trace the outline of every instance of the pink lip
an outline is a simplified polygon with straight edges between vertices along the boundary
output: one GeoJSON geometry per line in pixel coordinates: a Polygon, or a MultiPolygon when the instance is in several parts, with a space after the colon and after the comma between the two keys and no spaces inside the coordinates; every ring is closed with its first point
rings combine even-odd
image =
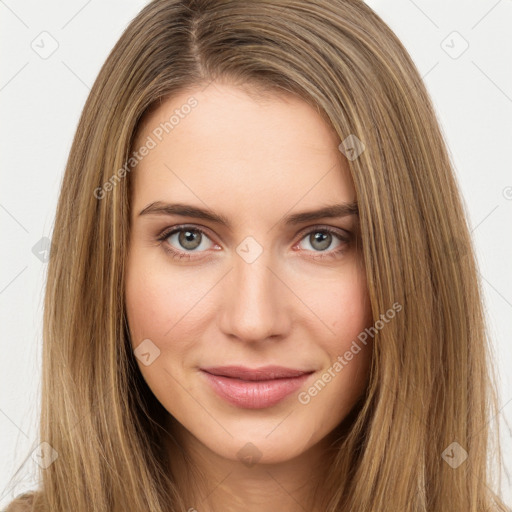
{"type": "Polygon", "coordinates": [[[236,366],[228,367],[221,367],[201,369],[206,377],[208,382],[216,393],[230,403],[243,408],[252,409],[259,409],[273,406],[290,394],[299,389],[314,371],[295,370],[276,366],[268,366],[256,369],[252,369],[236,366]]]}

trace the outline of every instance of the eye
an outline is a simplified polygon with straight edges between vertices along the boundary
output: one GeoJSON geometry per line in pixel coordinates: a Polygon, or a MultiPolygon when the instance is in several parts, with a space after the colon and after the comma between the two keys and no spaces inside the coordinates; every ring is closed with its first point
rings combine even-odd
{"type": "MultiPolygon", "coordinates": [[[[195,258],[192,253],[202,253],[213,247],[219,250],[219,246],[213,243],[204,230],[196,227],[188,226],[177,226],[167,229],[156,239],[163,244],[163,248],[171,255],[173,259],[184,260],[189,260],[195,258]]],[[[333,258],[341,255],[346,249],[351,240],[351,234],[347,231],[330,227],[320,226],[306,232],[294,247],[300,247],[302,241],[306,241],[311,248],[300,248],[308,252],[318,253],[309,257],[315,259],[333,258]],[[339,241],[333,250],[327,251],[336,241],[339,241]]]]}
{"type": "MultiPolygon", "coordinates": [[[[350,237],[350,233],[340,230],[328,227],[317,227],[312,230],[309,230],[301,240],[306,242],[312,248],[310,249],[306,247],[306,250],[318,253],[321,253],[312,257],[314,258],[324,258],[337,256],[346,250],[347,246],[351,239],[350,237]],[[327,251],[336,241],[338,241],[333,250],[327,251]],[[327,254],[321,254],[325,252],[327,254]]],[[[296,246],[297,247],[301,245],[300,241],[296,246]]]]}
{"type": "Polygon", "coordinates": [[[191,259],[191,255],[186,253],[199,252],[203,252],[214,245],[204,231],[201,229],[189,226],[177,226],[173,228],[165,230],[157,239],[161,242],[167,242],[163,244],[165,250],[170,253],[173,258],[178,259],[191,259]],[[206,243],[209,239],[210,244],[206,243]]]}

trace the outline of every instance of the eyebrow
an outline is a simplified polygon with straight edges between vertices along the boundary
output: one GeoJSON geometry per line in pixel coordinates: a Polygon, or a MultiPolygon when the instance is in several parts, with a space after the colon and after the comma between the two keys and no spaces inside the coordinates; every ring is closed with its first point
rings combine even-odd
{"type": "MultiPolygon", "coordinates": [[[[149,204],[139,212],[139,216],[148,215],[176,215],[186,217],[192,217],[210,221],[225,226],[231,230],[231,223],[226,217],[210,210],[190,205],[179,203],[171,204],[157,201],[149,204]]],[[[319,209],[300,212],[291,214],[284,217],[283,223],[287,225],[296,225],[306,222],[319,220],[325,218],[337,218],[352,215],[358,216],[358,209],[357,200],[349,203],[342,203],[326,206],[319,209]]]]}

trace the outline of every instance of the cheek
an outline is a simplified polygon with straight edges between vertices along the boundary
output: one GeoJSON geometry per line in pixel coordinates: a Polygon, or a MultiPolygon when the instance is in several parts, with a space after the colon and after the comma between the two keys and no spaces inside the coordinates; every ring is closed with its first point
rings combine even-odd
{"type": "Polygon", "coordinates": [[[132,337],[132,343],[135,347],[144,338],[155,336],[155,334],[163,332],[166,326],[165,315],[166,310],[172,311],[175,305],[172,303],[173,295],[168,288],[162,286],[161,282],[156,275],[149,272],[140,267],[136,267],[141,270],[135,273],[131,273],[126,281],[126,306],[129,326],[132,337]]]}
{"type": "Polygon", "coordinates": [[[179,296],[176,292],[174,283],[170,286],[169,278],[165,279],[159,267],[141,250],[135,248],[130,256],[127,268],[125,297],[126,311],[132,349],[136,357],[139,368],[145,380],[156,396],[158,389],[165,385],[166,377],[162,370],[162,361],[166,358],[163,351],[168,349],[164,346],[165,334],[172,328],[173,312],[179,310],[179,296]],[[142,354],[150,352],[150,358],[144,361],[142,354]]]}
{"type": "MultiPolygon", "coordinates": [[[[318,313],[318,317],[324,325],[325,335],[318,338],[324,340],[326,350],[330,353],[338,353],[362,331],[372,323],[372,313],[364,270],[352,268],[332,275],[313,284],[308,284],[303,293],[310,298],[311,309],[318,313]]],[[[310,279],[309,283],[314,283],[314,279],[310,279]]]]}
{"type": "MultiPolygon", "coordinates": [[[[345,413],[359,396],[366,383],[372,351],[372,338],[365,333],[366,329],[372,325],[372,312],[363,269],[344,274],[336,279],[325,281],[322,293],[315,292],[316,304],[314,310],[321,312],[323,335],[318,331],[317,341],[323,351],[328,357],[324,371],[320,376],[330,389],[318,402],[327,405],[326,401],[331,400],[334,396],[343,397],[338,405],[345,409],[345,413]],[[326,326],[330,327],[330,332],[326,330],[326,326]]],[[[317,389],[323,389],[322,384],[318,384],[317,389]]]]}
{"type": "Polygon", "coordinates": [[[193,363],[199,349],[197,341],[201,338],[202,319],[205,313],[204,304],[208,301],[202,300],[212,286],[209,280],[198,280],[197,273],[193,269],[189,272],[182,269],[173,270],[171,266],[160,261],[141,249],[135,248],[128,262],[125,284],[125,296],[126,310],[132,348],[136,349],[143,341],[149,339],[154,343],[162,356],[157,358],[151,365],[145,366],[138,361],[141,371],[148,383],[157,378],[158,372],[166,378],[165,369],[172,369],[173,373],[180,374],[185,367],[193,363]]]}
{"type": "Polygon", "coordinates": [[[193,280],[193,276],[184,276],[182,272],[173,273],[169,267],[163,266],[162,262],[141,250],[135,248],[128,262],[126,280],[126,307],[129,325],[132,336],[132,343],[135,347],[143,339],[152,337],[162,341],[171,336],[173,325],[179,321],[180,325],[189,321],[187,310],[191,309],[196,293],[190,285],[193,280]],[[190,289],[190,293],[184,293],[190,289]]]}
{"type": "MultiPolygon", "coordinates": [[[[170,389],[179,389],[173,376],[181,381],[181,367],[189,352],[191,341],[181,334],[181,328],[186,330],[189,317],[185,314],[190,307],[181,292],[183,283],[169,272],[163,269],[142,251],[135,249],[128,263],[125,285],[125,296],[126,310],[132,348],[135,352],[138,366],[145,381],[159,401],[167,407],[170,389]],[[142,354],[151,354],[147,364],[143,361],[142,354]]],[[[180,393],[173,393],[173,407],[183,407],[180,393]]]]}

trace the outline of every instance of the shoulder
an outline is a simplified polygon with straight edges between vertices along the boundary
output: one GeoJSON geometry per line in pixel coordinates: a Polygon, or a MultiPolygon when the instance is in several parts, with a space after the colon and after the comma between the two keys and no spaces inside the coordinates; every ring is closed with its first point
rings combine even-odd
{"type": "Polygon", "coordinates": [[[34,491],[19,495],[4,509],[0,512],[33,512],[34,491]]]}

